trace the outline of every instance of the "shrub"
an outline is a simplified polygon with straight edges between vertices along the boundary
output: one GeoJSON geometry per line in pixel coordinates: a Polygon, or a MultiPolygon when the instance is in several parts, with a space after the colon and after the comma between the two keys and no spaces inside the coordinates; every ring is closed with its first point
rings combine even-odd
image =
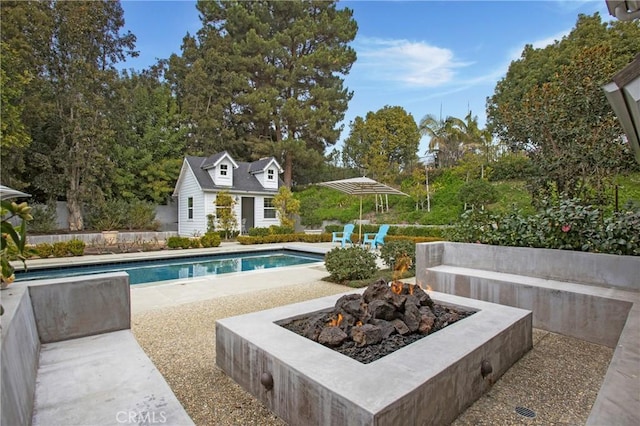
{"type": "Polygon", "coordinates": [[[166,243],[168,248],[171,249],[183,248],[184,249],[191,248],[192,246],[191,239],[187,237],[186,237],[173,236],[168,238],[166,243]]]}
{"type": "Polygon", "coordinates": [[[414,271],[416,262],[415,255],[415,243],[408,240],[396,240],[387,242],[380,250],[380,256],[385,263],[390,269],[394,269],[397,260],[402,256],[407,256],[412,260],[410,271],[414,271]]]}
{"type": "Polygon", "coordinates": [[[582,205],[579,200],[564,198],[554,204],[545,202],[543,209],[530,216],[525,216],[517,210],[506,214],[493,214],[483,211],[465,212],[456,226],[448,235],[452,241],[475,242],[497,245],[561,249],[629,255],[640,255],[640,236],[638,232],[640,225],[640,213],[630,211],[621,213],[602,219],[602,213],[591,206],[582,205]]]}
{"type": "Polygon", "coordinates": [[[294,228],[291,226],[285,226],[271,225],[269,228],[269,232],[272,234],[280,235],[287,234],[294,234],[295,232],[294,228]]]}
{"type": "Polygon", "coordinates": [[[31,211],[31,215],[33,218],[28,224],[28,229],[30,232],[41,233],[46,233],[55,230],[57,226],[57,217],[55,205],[34,205],[31,211]]]}
{"type": "MultiPolygon", "coordinates": [[[[445,232],[445,228],[436,226],[391,226],[388,232],[388,236],[401,236],[424,237],[435,237],[442,238],[445,232]]],[[[379,229],[379,225],[375,224],[362,224],[362,233],[376,233],[379,229]]],[[[327,225],[325,228],[325,232],[329,233],[336,232],[342,232],[345,225],[327,225]]],[[[356,225],[354,232],[359,232],[359,225],[356,225]]],[[[357,234],[354,234],[354,241],[356,238],[357,234]]]]}
{"type": "Polygon", "coordinates": [[[328,252],[325,256],[325,264],[326,268],[330,274],[330,279],[340,283],[349,280],[367,279],[372,277],[377,270],[375,254],[358,246],[343,248],[337,247],[328,252]]]}
{"type": "Polygon", "coordinates": [[[218,247],[221,243],[221,238],[219,234],[215,232],[209,232],[204,235],[204,236],[200,238],[200,242],[201,246],[207,248],[214,247],[218,247]]]}
{"type": "Polygon", "coordinates": [[[307,242],[311,243],[324,242],[330,242],[332,238],[331,234],[309,234],[297,233],[295,234],[269,235],[263,236],[238,236],[237,241],[242,245],[271,243],[294,242],[307,242]]]}
{"type": "Polygon", "coordinates": [[[497,158],[499,159],[491,164],[492,172],[489,178],[491,181],[495,181],[517,179],[522,179],[533,174],[533,168],[530,160],[525,154],[509,153],[497,158]]]}
{"type": "Polygon", "coordinates": [[[54,257],[64,257],[66,256],[68,252],[67,247],[67,243],[65,242],[57,242],[53,244],[52,249],[52,253],[54,257]]]}
{"type": "Polygon", "coordinates": [[[153,204],[141,201],[132,201],[126,207],[126,212],[123,218],[123,225],[130,230],[139,229],[137,230],[146,229],[158,229],[158,224],[156,218],[155,206],[153,204]]]}
{"type": "Polygon", "coordinates": [[[633,212],[629,211],[622,213],[617,213],[604,220],[602,236],[598,247],[599,251],[612,254],[640,256],[640,218],[640,211],[633,212]]]}
{"type": "Polygon", "coordinates": [[[101,203],[97,203],[89,208],[86,215],[87,228],[98,231],[128,229],[131,230],[136,229],[155,230],[159,229],[159,222],[155,220],[156,215],[155,208],[153,204],[141,201],[135,201],[128,203],[122,200],[108,200],[101,203]]]}
{"type": "Polygon", "coordinates": [[[477,208],[494,203],[498,200],[498,194],[495,188],[491,184],[484,180],[473,180],[464,184],[460,189],[458,193],[458,199],[469,206],[477,208]]]}
{"type": "Polygon", "coordinates": [[[83,256],[86,245],[84,241],[77,239],[72,239],[66,243],[67,254],[68,253],[74,256],[83,256]]]}
{"type": "Polygon", "coordinates": [[[249,236],[256,237],[265,236],[270,234],[270,229],[268,228],[262,227],[259,227],[255,228],[250,228],[248,232],[249,236]]]}
{"type": "Polygon", "coordinates": [[[410,236],[423,237],[443,237],[443,227],[431,226],[390,226],[388,234],[389,236],[394,235],[410,236]]]}
{"type": "Polygon", "coordinates": [[[42,258],[46,258],[50,257],[53,253],[53,247],[51,244],[45,243],[40,243],[35,246],[35,253],[38,257],[42,258]]]}
{"type": "Polygon", "coordinates": [[[88,208],[86,218],[87,228],[90,229],[99,231],[123,229],[128,208],[126,201],[112,200],[108,200],[100,203],[91,204],[88,208]]]}

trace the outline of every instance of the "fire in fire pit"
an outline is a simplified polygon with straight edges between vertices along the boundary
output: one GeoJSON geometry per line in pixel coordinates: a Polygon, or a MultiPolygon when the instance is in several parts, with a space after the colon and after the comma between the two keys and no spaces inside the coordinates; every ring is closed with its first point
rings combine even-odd
{"type": "Polygon", "coordinates": [[[278,321],[277,324],[287,329],[333,349],[358,361],[366,364],[374,361],[474,313],[474,311],[434,303],[428,294],[418,286],[397,281],[388,284],[382,279],[369,285],[363,294],[351,294],[343,296],[337,301],[333,309],[278,321]]]}

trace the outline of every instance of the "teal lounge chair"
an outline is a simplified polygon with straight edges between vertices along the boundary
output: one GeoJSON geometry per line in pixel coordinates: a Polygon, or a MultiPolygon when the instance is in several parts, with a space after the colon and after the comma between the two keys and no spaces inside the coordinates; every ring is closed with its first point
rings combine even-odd
{"type": "Polygon", "coordinates": [[[380,246],[385,244],[384,240],[387,233],[389,229],[389,225],[383,223],[380,227],[377,233],[365,233],[362,245],[364,248],[368,244],[370,244],[370,249],[376,249],[380,246]]]}
{"type": "Polygon", "coordinates": [[[340,242],[343,248],[344,248],[347,242],[351,244],[351,236],[354,230],[355,225],[351,224],[346,224],[342,232],[332,232],[332,242],[340,242]]]}

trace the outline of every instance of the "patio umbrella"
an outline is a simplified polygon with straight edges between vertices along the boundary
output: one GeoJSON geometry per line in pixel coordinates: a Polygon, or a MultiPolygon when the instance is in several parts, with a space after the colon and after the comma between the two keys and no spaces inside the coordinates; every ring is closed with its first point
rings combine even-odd
{"type": "Polygon", "coordinates": [[[31,195],[11,188],[4,185],[0,185],[0,199],[2,200],[14,198],[25,197],[31,197],[31,195]]]}
{"type": "Polygon", "coordinates": [[[352,195],[360,195],[360,205],[359,236],[363,235],[362,234],[361,230],[362,226],[362,203],[363,195],[370,195],[387,194],[408,196],[408,195],[394,188],[366,177],[359,177],[355,178],[345,179],[319,183],[318,185],[328,187],[352,195]]]}

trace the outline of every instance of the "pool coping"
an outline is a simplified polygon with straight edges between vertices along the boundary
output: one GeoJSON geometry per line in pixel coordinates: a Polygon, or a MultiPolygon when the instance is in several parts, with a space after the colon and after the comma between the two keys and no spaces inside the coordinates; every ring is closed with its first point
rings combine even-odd
{"type": "MultiPolygon", "coordinates": [[[[97,264],[155,260],[161,259],[238,253],[243,252],[256,252],[278,250],[293,250],[318,254],[323,254],[331,248],[327,247],[311,247],[311,244],[277,244],[243,245],[236,243],[222,243],[219,247],[209,248],[164,250],[129,253],[121,253],[94,255],[87,255],[72,257],[37,259],[27,259],[27,269],[43,269],[67,266],[79,266],[97,264]]],[[[22,262],[11,262],[17,271],[25,270],[22,262]]]]}

